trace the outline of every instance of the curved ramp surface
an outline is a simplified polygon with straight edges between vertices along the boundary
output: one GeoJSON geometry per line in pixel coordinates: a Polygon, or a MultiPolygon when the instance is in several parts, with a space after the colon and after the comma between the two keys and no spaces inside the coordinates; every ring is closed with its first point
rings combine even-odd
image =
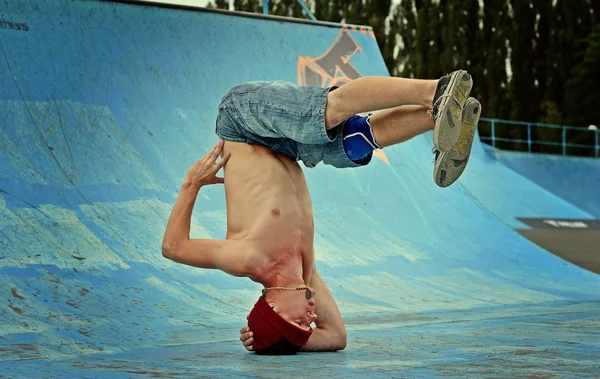
{"type": "Polygon", "coordinates": [[[586,212],[590,214],[595,218],[600,219],[600,160],[591,158],[569,157],[546,155],[536,155],[523,153],[495,151],[498,160],[513,170],[586,212]]]}
{"type": "Polygon", "coordinates": [[[519,229],[529,229],[528,225],[519,220],[523,218],[538,218],[542,217],[551,218],[587,219],[595,219],[594,214],[587,209],[579,207],[565,198],[564,194],[549,189],[530,177],[525,175],[521,171],[508,169],[501,158],[503,153],[495,150],[491,150],[476,138],[474,142],[471,157],[467,169],[461,179],[461,183],[492,213],[511,227],[519,229]]]}
{"type": "Polygon", "coordinates": [[[567,157],[529,154],[496,150],[490,147],[482,148],[478,142],[475,148],[480,152],[486,151],[475,162],[462,182],[472,193],[494,213],[533,242],[568,261],[593,272],[600,273],[600,194],[598,190],[600,183],[600,160],[587,158],[567,157]],[[476,179],[483,171],[483,176],[492,174],[497,182],[496,189],[504,187],[517,200],[511,200],[509,205],[504,201],[504,197],[495,195],[494,190],[476,179]]]}
{"type": "MultiPolygon", "coordinates": [[[[282,80],[324,86],[366,75],[388,75],[371,30],[204,11],[96,1],[0,1],[0,207],[0,375],[7,377],[316,377],[567,376],[584,377],[598,375],[600,311],[600,277],[553,256],[521,236],[461,183],[442,191],[432,183],[431,137],[426,135],[385,151],[368,168],[340,170],[321,165],[306,172],[314,207],[317,266],[337,300],[348,329],[349,345],[344,352],[265,357],[244,352],[237,334],[261,289],[254,283],[217,272],[183,267],[161,258],[161,237],[183,176],[189,166],[215,143],[214,124],[219,99],[234,85],[251,80],[282,80]]],[[[195,209],[192,228],[193,237],[224,238],[226,213],[223,188],[202,189],[195,209]]],[[[481,174],[477,182],[509,206],[521,194],[504,193],[493,176],[481,174]]]]}

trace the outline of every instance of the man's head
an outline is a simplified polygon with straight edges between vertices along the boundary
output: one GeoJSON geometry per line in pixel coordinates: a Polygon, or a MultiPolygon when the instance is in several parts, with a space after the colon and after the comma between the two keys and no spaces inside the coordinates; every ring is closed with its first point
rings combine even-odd
{"type": "Polygon", "coordinates": [[[254,340],[253,347],[255,352],[259,354],[295,354],[300,348],[306,344],[312,332],[310,324],[316,320],[314,297],[307,298],[310,291],[272,291],[260,297],[247,317],[249,327],[253,334],[254,340]]]}

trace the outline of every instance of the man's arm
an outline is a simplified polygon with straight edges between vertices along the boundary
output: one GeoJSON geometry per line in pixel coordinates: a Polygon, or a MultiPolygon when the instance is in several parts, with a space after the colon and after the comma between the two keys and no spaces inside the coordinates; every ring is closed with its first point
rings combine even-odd
{"type": "Polygon", "coordinates": [[[221,140],[211,151],[193,165],[187,173],[171,214],[163,237],[162,248],[163,256],[176,262],[196,267],[205,268],[219,269],[233,275],[243,275],[246,267],[248,245],[245,241],[230,240],[190,239],[191,218],[193,209],[198,193],[202,186],[219,183],[223,183],[223,179],[215,176],[217,172],[224,166],[229,156],[224,156],[222,160],[217,163],[217,159],[222,150],[223,144],[221,140]]]}
{"type": "Polygon", "coordinates": [[[316,293],[315,298],[317,319],[315,321],[316,328],[313,329],[313,333],[310,337],[306,345],[300,351],[332,351],[345,349],[347,342],[346,330],[339,310],[334,298],[322,278],[315,269],[310,286],[314,288],[316,293]]]}

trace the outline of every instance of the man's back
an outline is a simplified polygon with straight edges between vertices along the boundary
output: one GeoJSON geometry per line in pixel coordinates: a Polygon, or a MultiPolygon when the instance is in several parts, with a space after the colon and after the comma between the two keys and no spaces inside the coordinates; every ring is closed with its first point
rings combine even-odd
{"type": "MultiPolygon", "coordinates": [[[[309,283],[314,263],[313,236],[314,228],[311,202],[304,174],[298,164],[285,155],[277,153],[263,146],[225,141],[223,154],[231,153],[231,157],[225,167],[225,186],[227,202],[227,239],[248,240],[265,259],[266,266],[298,270],[300,275],[309,283]]],[[[291,274],[285,271],[284,275],[291,274]]]]}

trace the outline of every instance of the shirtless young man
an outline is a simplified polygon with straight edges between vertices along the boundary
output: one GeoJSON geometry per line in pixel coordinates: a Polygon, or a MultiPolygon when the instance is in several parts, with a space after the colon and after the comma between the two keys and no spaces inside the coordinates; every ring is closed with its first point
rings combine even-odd
{"type": "Polygon", "coordinates": [[[201,268],[219,269],[231,275],[247,277],[265,287],[247,317],[248,327],[242,328],[240,338],[246,349],[265,354],[292,354],[298,351],[330,351],[344,349],[346,345],[346,330],[334,298],[316,269],[313,243],[314,229],[311,199],[299,161],[312,168],[321,161],[336,167],[359,167],[369,163],[374,149],[395,145],[434,128],[435,159],[434,180],[440,186],[450,185],[461,175],[467,163],[481,107],[478,101],[469,97],[473,79],[464,71],[457,71],[438,80],[423,80],[383,77],[362,77],[337,88],[303,87],[284,82],[251,82],[233,88],[223,99],[219,108],[216,132],[221,139],[214,149],[193,165],[187,173],[167,225],[162,246],[163,255],[173,261],[201,268]],[[192,210],[201,186],[224,182],[227,204],[227,234],[225,240],[189,239],[192,210]],[[371,111],[379,111],[364,118],[355,114],[371,111]],[[224,179],[215,175],[224,166],[224,179]]]}

